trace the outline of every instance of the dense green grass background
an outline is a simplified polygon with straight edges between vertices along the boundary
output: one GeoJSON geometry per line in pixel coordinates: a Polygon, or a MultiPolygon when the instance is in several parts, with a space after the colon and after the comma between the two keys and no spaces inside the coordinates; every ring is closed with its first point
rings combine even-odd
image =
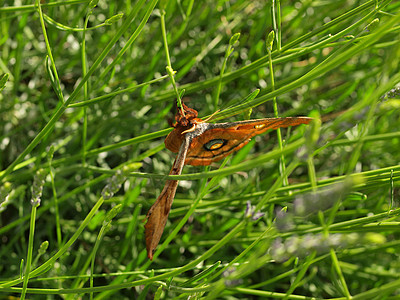
{"type": "Polygon", "coordinates": [[[0,11],[0,95],[0,227],[0,298],[11,296],[34,299],[89,298],[106,299],[189,298],[230,299],[263,298],[305,299],[311,297],[331,299],[393,299],[400,293],[399,235],[400,129],[399,90],[395,86],[400,80],[399,1],[285,1],[274,5],[269,1],[143,1],[100,1],[93,10],[85,0],[65,1],[35,1],[3,1],[0,11]],[[252,106],[251,118],[273,117],[275,100],[279,116],[314,116],[315,124],[281,131],[281,140],[274,131],[258,137],[238,153],[209,167],[185,167],[165,232],[152,262],[146,258],[143,221],[148,210],[159,194],[175,156],[164,148],[163,140],[168,131],[176,96],[165,67],[169,65],[176,71],[174,78],[180,92],[184,89],[184,102],[204,117],[221,108],[227,108],[215,116],[215,120],[232,121],[248,118],[252,106]],[[234,33],[241,33],[228,59],[225,54],[234,33]],[[272,29],[276,32],[271,53],[266,40],[272,29]],[[248,101],[242,101],[258,88],[260,94],[248,101]],[[253,221],[258,211],[265,215],[253,221]],[[248,200],[254,208],[246,211],[248,200]]]}

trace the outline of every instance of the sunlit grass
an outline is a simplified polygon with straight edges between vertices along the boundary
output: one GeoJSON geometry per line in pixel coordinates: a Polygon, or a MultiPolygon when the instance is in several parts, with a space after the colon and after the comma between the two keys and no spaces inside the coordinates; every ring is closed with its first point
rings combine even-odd
{"type": "Polygon", "coordinates": [[[0,239],[0,295],[36,299],[45,297],[122,299],[171,298],[272,298],[303,299],[307,297],[367,299],[395,295],[400,286],[397,254],[400,243],[397,239],[400,167],[399,66],[399,3],[387,1],[366,1],[358,5],[350,1],[310,1],[283,3],[272,9],[270,1],[197,2],[193,1],[100,1],[96,7],[84,0],[19,5],[9,0],[0,9],[0,165],[0,239]],[[169,132],[168,119],[172,119],[177,92],[183,94],[183,101],[205,117],[222,108],[213,118],[219,122],[280,116],[311,116],[322,122],[261,135],[223,162],[206,167],[185,166],[171,212],[154,261],[147,260],[144,238],[144,220],[148,210],[161,191],[175,156],[163,147],[163,138],[169,132]],[[167,65],[175,72],[176,92],[168,76],[167,65]],[[271,50],[266,39],[273,29],[275,33],[271,50]]]}

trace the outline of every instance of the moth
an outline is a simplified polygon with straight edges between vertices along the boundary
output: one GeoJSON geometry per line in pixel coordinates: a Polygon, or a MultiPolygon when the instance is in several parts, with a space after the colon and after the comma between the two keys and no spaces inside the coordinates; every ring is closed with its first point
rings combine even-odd
{"type": "MultiPolygon", "coordinates": [[[[222,159],[246,145],[250,140],[253,137],[271,129],[283,128],[303,124],[308,124],[312,118],[304,117],[270,118],[222,123],[208,123],[199,118],[197,111],[188,107],[182,103],[182,107],[179,108],[175,117],[176,123],[173,125],[174,129],[169,134],[165,140],[165,147],[174,153],[178,153],[169,175],[180,175],[185,164],[196,166],[205,166],[222,159]]],[[[160,195],[150,209],[147,215],[147,222],[145,225],[145,235],[148,258],[152,261],[154,252],[161,238],[172,204],[178,184],[178,180],[167,180],[165,185],[160,195]]]]}

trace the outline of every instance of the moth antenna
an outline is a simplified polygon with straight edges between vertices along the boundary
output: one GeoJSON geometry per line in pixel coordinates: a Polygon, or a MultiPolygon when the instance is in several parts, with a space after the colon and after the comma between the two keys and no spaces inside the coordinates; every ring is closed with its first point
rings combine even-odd
{"type": "Polygon", "coordinates": [[[218,110],[211,114],[211,116],[210,116],[204,120],[200,121],[203,123],[206,123],[207,122],[215,116],[213,115],[215,115],[221,111],[219,108],[218,110]]]}
{"type": "Polygon", "coordinates": [[[189,132],[193,132],[196,128],[196,124],[194,124],[191,128],[182,132],[181,134],[184,134],[189,132]]]}

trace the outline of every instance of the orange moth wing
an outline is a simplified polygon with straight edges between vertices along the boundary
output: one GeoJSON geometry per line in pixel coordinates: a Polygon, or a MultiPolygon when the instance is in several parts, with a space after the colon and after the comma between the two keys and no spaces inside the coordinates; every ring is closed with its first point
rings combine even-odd
{"type": "Polygon", "coordinates": [[[239,150],[249,142],[251,138],[264,132],[270,129],[274,129],[310,123],[311,119],[306,117],[295,117],[293,118],[271,118],[237,122],[210,124],[209,123],[197,124],[198,127],[205,127],[204,131],[200,130],[200,134],[192,138],[184,164],[197,165],[207,165],[220,160],[232,153],[239,150]]]}

